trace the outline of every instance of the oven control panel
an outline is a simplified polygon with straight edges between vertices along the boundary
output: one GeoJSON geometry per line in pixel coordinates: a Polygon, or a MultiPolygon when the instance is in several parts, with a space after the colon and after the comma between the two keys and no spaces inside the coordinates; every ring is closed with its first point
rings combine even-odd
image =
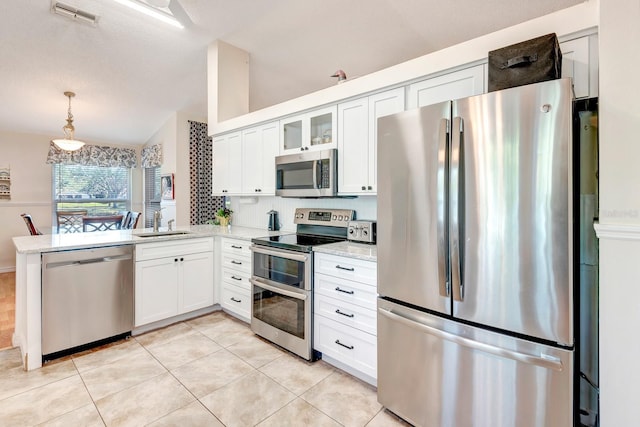
{"type": "Polygon", "coordinates": [[[294,221],[295,224],[333,226],[336,227],[347,227],[349,222],[355,218],[355,211],[346,209],[329,209],[307,208],[298,208],[295,210],[294,221]]]}

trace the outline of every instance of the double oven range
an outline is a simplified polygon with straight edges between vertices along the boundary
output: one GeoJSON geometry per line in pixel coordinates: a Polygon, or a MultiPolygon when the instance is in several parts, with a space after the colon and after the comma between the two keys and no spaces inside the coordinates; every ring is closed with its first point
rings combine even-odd
{"type": "Polygon", "coordinates": [[[314,360],[316,355],[312,348],[313,290],[313,250],[315,246],[347,240],[348,222],[356,217],[354,210],[334,209],[314,209],[298,208],[295,212],[296,233],[252,239],[252,304],[251,328],[257,334],[294,353],[307,360],[314,360]]]}

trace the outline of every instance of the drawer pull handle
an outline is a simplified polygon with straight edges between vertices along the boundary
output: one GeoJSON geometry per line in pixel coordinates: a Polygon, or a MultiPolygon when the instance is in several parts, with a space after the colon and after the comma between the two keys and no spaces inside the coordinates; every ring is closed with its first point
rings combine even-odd
{"type": "Polygon", "coordinates": [[[241,303],[243,301],[234,298],[234,297],[229,298],[232,300],[230,301],[233,301],[237,303],[241,303]]]}
{"type": "Polygon", "coordinates": [[[335,310],[336,313],[347,317],[352,318],[354,317],[354,314],[350,314],[343,312],[338,309],[335,310]]]}
{"type": "Polygon", "coordinates": [[[355,269],[353,267],[349,268],[338,265],[336,265],[335,268],[348,271],[352,271],[352,273],[355,269]]]}
{"type": "Polygon", "coordinates": [[[346,290],[339,288],[341,287],[336,287],[335,290],[340,292],[352,295],[354,294],[354,291],[350,290],[346,290]]]}
{"type": "Polygon", "coordinates": [[[231,260],[231,263],[234,264],[238,265],[242,265],[242,262],[240,262],[235,260],[231,260]]]}
{"type": "Polygon", "coordinates": [[[243,278],[239,278],[234,275],[232,275],[231,278],[232,279],[239,281],[243,280],[241,279],[243,278]]]}
{"type": "Polygon", "coordinates": [[[237,249],[242,249],[242,248],[241,246],[231,245],[232,248],[237,249]]]}
{"type": "Polygon", "coordinates": [[[346,345],[342,343],[338,340],[336,340],[335,343],[350,350],[353,350],[354,348],[354,346],[350,345],[346,345]]]}

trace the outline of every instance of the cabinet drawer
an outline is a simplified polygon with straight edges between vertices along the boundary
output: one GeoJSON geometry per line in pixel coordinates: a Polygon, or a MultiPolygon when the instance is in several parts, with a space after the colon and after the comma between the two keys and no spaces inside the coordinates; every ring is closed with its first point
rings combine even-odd
{"type": "Polygon", "coordinates": [[[377,278],[377,263],[368,261],[322,253],[315,253],[315,272],[319,273],[347,279],[367,284],[375,287],[377,278]]]}
{"type": "Polygon", "coordinates": [[[370,334],[351,328],[320,315],[314,316],[314,348],[319,351],[373,378],[377,378],[377,341],[376,337],[370,334]]]}
{"type": "Polygon", "coordinates": [[[190,254],[204,252],[213,252],[213,238],[194,238],[192,239],[184,239],[161,242],[147,243],[137,244],[135,250],[135,260],[138,261],[190,254]]]}
{"type": "Polygon", "coordinates": [[[250,276],[243,272],[226,268],[222,268],[222,279],[224,284],[228,284],[234,286],[244,289],[248,291],[251,289],[251,284],[249,280],[250,276]]]}
{"type": "Polygon", "coordinates": [[[221,304],[224,309],[242,318],[247,321],[249,321],[251,317],[251,306],[250,291],[231,285],[224,283],[222,286],[222,299],[221,304]]]}
{"type": "Polygon", "coordinates": [[[230,254],[222,253],[222,267],[227,268],[241,272],[243,272],[249,275],[251,274],[251,264],[250,257],[239,256],[235,254],[230,254]]]}
{"type": "Polygon", "coordinates": [[[375,336],[377,329],[377,314],[375,310],[371,310],[322,295],[319,294],[314,297],[314,312],[315,314],[324,316],[335,321],[371,334],[375,336]]]}
{"type": "Polygon", "coordinates": [[[225,238],[221,240],[222,253],[231,254],[243,255],[249,257],[251,254],[249,249],[251,244],[250,241],[241,240],[225,238]]]}
{"type": "Polygon", "coordinates": [[[376,310],[377,304],[377,288],[371,286],[367,284],[346,280],[335,277],[322,274],[315,274],[314,279],[314,295],[324,295],[339,300],[343,302],[357,305],[370,310],[376,310]]]}

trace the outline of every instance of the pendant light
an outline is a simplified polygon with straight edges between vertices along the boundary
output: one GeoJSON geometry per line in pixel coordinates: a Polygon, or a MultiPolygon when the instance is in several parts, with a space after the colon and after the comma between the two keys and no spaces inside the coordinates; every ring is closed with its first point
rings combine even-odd
{"type": "Polygon", "coordinates": [[[73,116],[71,112],[71,98],[75,96],[75,93],[67,91],[63,94],[69,98],[68,116],[66,120],[67,124],[62,128],[65,135],[64,139],[53,139],[52,142],[59,148],[66,151],[75,151],[79,149],[86,144],[81,141],[74,139],[74,133],[75,129],[73,125],[73,116]]]}

